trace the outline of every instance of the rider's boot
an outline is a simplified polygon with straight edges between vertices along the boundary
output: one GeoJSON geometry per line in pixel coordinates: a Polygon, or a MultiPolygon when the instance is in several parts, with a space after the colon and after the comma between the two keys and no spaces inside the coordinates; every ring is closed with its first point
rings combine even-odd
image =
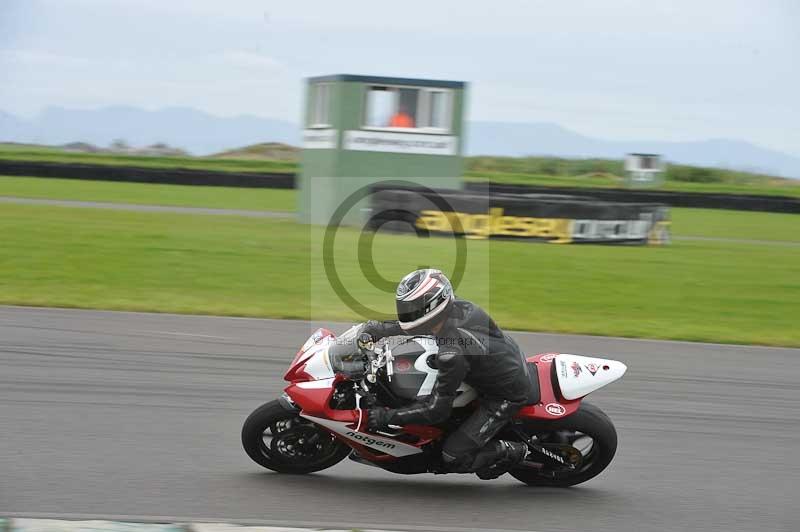
{"type": "Polygon", "coordinates": [[[495,479],[509,471],[524,460],[528,452],[528,447],[525,443],[517,442],[512,442],[500,440],[495,443],[496,459],[492,464],[476,471],[476,474],[480,479],[487,480],[495,479]]]}

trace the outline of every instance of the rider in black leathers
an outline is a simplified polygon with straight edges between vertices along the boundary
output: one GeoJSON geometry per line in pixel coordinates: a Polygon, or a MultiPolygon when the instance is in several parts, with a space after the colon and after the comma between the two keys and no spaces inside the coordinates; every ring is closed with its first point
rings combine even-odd
{"type": "Polygon", "coordinates": [[[483,479],[495,478],[523,460],[527,452],[527,444],[493,439],[518,410],[528,402],[534,392],[524,355],[515,341],[501,331],[485,311],[473,303],[455,298],[448,279],[439,271],[430,269],[413,272],[405,277],[398,288],[398,321],[381,322],[369,321],[361,329],[376,339],[407,334],[425,334],[434,336],[439,348],[436,360],[438,375],[433,391],[426,399],[399,409],[373,408],[369,415],[369,431],[385,430],[390,425],[423,424],[439,424],[449,417],[458,387],[464,382],[475,388],[479,396],[479,407],[458,429],[446,438],[441,453],[446,469],[453,472],[475,472],[483,479]],[[408,301],[407,294],[413,300],[420,299],[421,308],[403,314],[416,304],[408,301]],[[432,319],[425,318],[436,313],[432,319]]]}

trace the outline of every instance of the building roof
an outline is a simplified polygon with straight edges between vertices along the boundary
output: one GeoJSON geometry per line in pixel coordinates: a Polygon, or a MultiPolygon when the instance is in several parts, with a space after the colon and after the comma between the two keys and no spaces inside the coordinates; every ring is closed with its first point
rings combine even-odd
{"type": "Polygon", "coordinates": [[[333,82],[337,81],[348,82],[358,82],[368,84],[399,85],[461,89],[466,86],[466,82],[460,81],[438,80],[396,77],[370,76],[347,74],[335,74],[312,77],[307,80],[311,83],[322,82],[333,82]]]}

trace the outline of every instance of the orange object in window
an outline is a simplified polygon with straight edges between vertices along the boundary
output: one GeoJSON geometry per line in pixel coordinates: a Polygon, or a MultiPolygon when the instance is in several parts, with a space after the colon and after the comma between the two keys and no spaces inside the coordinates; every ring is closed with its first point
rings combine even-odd
{"type": "Polygon", "coordinates": [[[415,127],[414,120],[411,116],[401,111],[392,116],[389,123],[389,127],[394,127],[411,128],[415,127]]]}

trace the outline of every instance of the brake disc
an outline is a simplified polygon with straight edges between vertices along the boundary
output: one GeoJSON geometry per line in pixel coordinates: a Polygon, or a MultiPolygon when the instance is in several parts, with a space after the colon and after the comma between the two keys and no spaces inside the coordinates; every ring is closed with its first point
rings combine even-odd
{"type": "Polygon", "coordinates": [[[312,458],[324,450],[326,443],[330,441],[330,437],[326,437],[318,430],[309,425],[299,425],[288,428],[278,433],[272,440],[270,445],[271,450],[286,458],[293,459],[301,458],[308,459],[312,458]]]}

